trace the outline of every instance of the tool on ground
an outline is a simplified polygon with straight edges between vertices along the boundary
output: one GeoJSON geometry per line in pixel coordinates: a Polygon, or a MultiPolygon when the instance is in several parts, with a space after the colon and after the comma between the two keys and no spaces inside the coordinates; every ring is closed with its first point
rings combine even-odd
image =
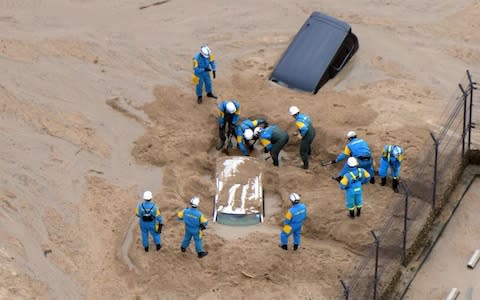
{"type": "Polygon", "coordinates": [[[334,164],[333,160],[324,160],[320,162],[321,167],[322,166],[326,166],[329,165],[334,164]]]}
{"type": "Polygon", "coordinates": [[[228,156],[229,154],[229,152],[232,147],[233,147],[232,138],[235,135],[233,134],[234,130],[233,127],[231,123],[227,122],[226,126],[228,126],[227,131],[227,145],[225,151],[228,156]]]}

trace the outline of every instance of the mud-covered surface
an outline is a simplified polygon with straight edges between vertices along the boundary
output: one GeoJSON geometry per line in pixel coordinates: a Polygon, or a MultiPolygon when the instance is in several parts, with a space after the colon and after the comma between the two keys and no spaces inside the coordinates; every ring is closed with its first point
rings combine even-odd
{"type": "MultiPolygon", "coordinates": [[[[353,221],[346,216],[343,193],[332,179],[341,164],[321,167],[320,161],[333,159],[344,147],[346,131],[353,130],[368,141],[376,158],[385,143],[398,143],[407,150],[401,178],[412,180],[413,170],[431,143],[429,131],[439,129],[438,117],[466,68],[477,69],[480,52],[478,24],[479,4],[472,0],[448,1],[404,1],[396,4],[365,0],[353,2],[283,1],[170,1],[157,6],[128,0],[52,1],[0,0],[0,139],[0,267],[0,298],[79,299],[138,297],[221,299],[226,298],[302,298],[331,299],[342,295],[339,279],[347,280],[372,245],[370,230],[381,228],[401,197],[388,187],[365,186],[363,216],[353,221]],[[215,150],[217,101],[233,97],[240,101],[242,116],[264,115],[268,121],[288,131],[291,140],[282,152],[279,169],[264,160],[260,149],[253,153],[264,163],[263,182],[268,210],[265,224],[235,231],[211,223],[203,242],[210,255],[199,260],[191,248],[184,254],[179,249],[184,227],[174,218],[194,194],[201,198],[200,209],[211,219],[217,157],[226,155],[215,150]],[[266,80],[285,47],[311,12],[317,10],[349,22],[360,41],[360,49],[342,71],[315,95],[291,91],[266,80]],[[135,206],[145,189],[153,192],[165,222],[161,251],[144,253],[137,226],[131,224],[135,206]],[[300,251],[285,252],[278,247],[278,236],[290,192],[300,193],[309,210],[300,251]],[[214,88],[220,100],[205,99],[203,105],[197,105],[191,80],[191,57],[205,41],[214,52],[218,66],[214,88]],[[293,135],[296,129],[287,107],[294,104],[310,116],[318,134],[313,144],[310,171],[300,169],[299,142],[293,135]]],[[[392,261],[399,245],[391,245],[392,261]]]]}

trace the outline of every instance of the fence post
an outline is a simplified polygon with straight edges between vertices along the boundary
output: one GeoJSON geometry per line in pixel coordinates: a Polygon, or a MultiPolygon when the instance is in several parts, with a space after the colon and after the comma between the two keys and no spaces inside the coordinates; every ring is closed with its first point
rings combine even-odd
{"type": "Polygon", "coordinates": [[[340,282],[343,288],[344,299],[347,300],[348,300],[349,296],[349,290],[347,286],[346,285],[343,280],[340,280],[340,282]]]}
{"type": "Polygon", "coordinates": [[[407,226],[408,214],[408,210],[409,192],[407,188],[406,190],[405,202],[404,211],[404,220],[403,239],[403,254],[402,263],[405,267],[406,265],[406,251],[407,245],[406,247],[407,241],[407,226]]]}
{"type": "Polygon", "coordinates": [[[463,111],[463,120],[462,139],[462,152],[461,156],[463,160],[464,157],[465,151],[465,143],[466,131],[467,115],[466,117],[467,111],[467,97],[468,95],[461,84],[458,84],[459,87],[462,93],[463,97],[464,106],[463,111]]]}
{"type": "Polygon", "coordinates": [[[472,123],[472,118],[473,98],[473,90],[475,90],[477,89],[476,85],[477,83],[472,81],[472,78],[470,73],[468,69],[467,71],[466,71],[469,82],[470,97],[469,112],[469,117],[468,136],[468,150],[470,150],[471,146],[471,129],[476,127],[474,123],[472,123]]]}
{"type": "Polygon", "coordinates": [[[435,146],[434,164],[433,183],[432,205],[432,209],[435,210],[436,204],[436,196],[437,178],[437,173],[438,167],[437,169],[438,161],[438,153],[439,143],[436,139],[433,133],[431,132],[430,134],[434,142],[435,146]]]}
{"type": "Polygon", "coordinates": [[[373,230],[371,232],[375,241],[376,252],[375,257],[375,264],[374,283],[374,289],[373,300],[376,300],[377,298],[377,292],[378,274],[378,267],[379,249],[379,241],[373,230]]]}

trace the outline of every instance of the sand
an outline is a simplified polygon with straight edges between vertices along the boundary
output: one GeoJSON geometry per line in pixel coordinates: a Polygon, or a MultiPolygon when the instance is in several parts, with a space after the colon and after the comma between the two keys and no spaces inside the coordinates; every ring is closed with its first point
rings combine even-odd
{"type": "Polygon", "coordinates": [[[222,299],[227,297],[260,299],[293,298],[330,299],[341,296],[340,278],[348,278],[371,242],[370,230],[380,227],[390,215],[396,195],[387,187],[367,186],[362,217],[352,221],[345,216],[344,195],[330,178],[341,166],[319,167],[319,161],[333,158],[344,148],[346,131],[354,130],[369,142],[376,156],[385,143],[398,142],[407,150],[402,176],[408,178],[430,142],[429,131],[438,129],[438,118],[467,69],[478,70],[480,36],[479,25],[480,4],[476,1],[326,1],[173,1],[139,10],[149,1],[117,0],[0,0],[0,139],[0,217],[0,298],[79,299],[115,298],[222,299]],[[205,238],[205,248],[211,253],[200,261],[190,249],[185,255],[178,250],[184,228],[175,219],[176,212],[186,206],[193,195],[201,197],[201,208],[210,218],[212,207],[210,200],[215,191],[215,160],[223,154],[214,150],[217,135],[215,100],[207,99],[197,106],[191,79],[191,57],[205,41],[214,52],[219,69],[213,87],[221,99],[235,97],[241,102],[243,116],[262,114],[292,135],[296,131],[287,107],[294,104],[311,117],[317,130],[310,171],[300,169],[299,143],[292,138],[284,150],[279,169],[265,161],[264,186],[267,197],[276,201],[264,224],[235,233],[212,223],[205,238]],[[349,22],[360,41],[360,49],[346,67],[316,95],[294,92],[267,81],[268,75],[298,29],[312,11],[320,11],[349,22]],[[151,190],[165,220],[162,251],[144,254],[132,212],[145,189],[151,190]],[[295,190],[310,209],[300,252],[285,252],[277,247],[283,212],[288,208],[287,195],[295,190]],[[130,231],[133,243],[125,249],[124,241],[130,231]]]}

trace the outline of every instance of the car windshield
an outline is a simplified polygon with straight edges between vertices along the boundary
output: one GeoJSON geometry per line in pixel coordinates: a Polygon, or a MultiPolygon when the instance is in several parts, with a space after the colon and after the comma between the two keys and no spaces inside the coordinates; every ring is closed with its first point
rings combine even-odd
{"type": "Polygon", "coordinates": [[[261,218],[262,218],[260,213],[242,215],[234,214],[218,213],[217,218],[217,222],[220,224],[234,226],[247,226],[254,225],[256,224],[261,223],[261,218]]]}

